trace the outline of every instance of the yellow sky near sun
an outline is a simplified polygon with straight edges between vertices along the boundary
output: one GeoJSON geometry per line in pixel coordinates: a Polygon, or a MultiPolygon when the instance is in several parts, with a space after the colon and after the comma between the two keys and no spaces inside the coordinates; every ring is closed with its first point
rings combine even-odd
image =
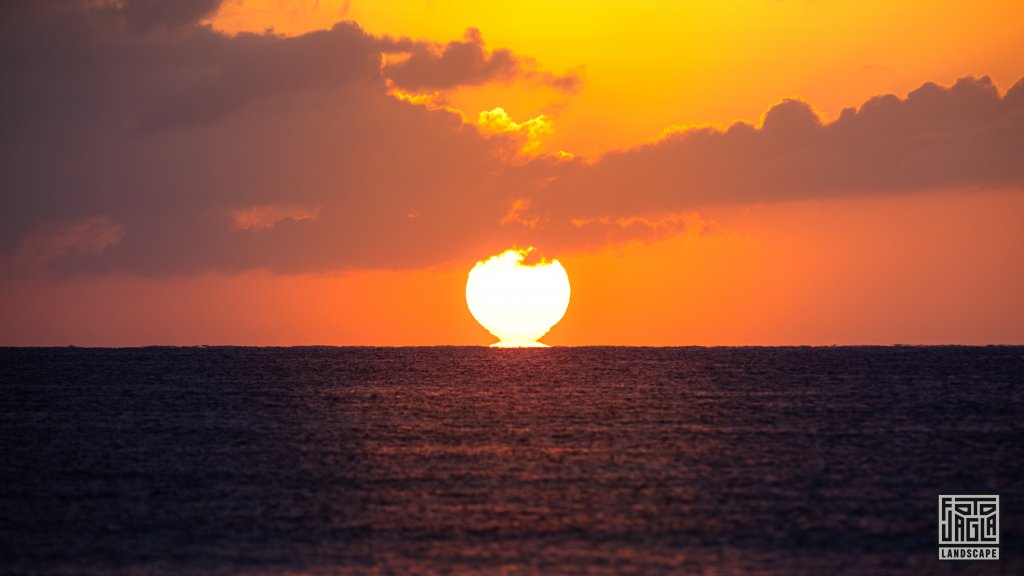
{"type": "Polygon", "coordinates": [[[518,122],[544,114],[554,119],[554,132],[543,139],[542,151],[566,150],[578,154],[591,155],[654,140],[668,127],[712,124],[724,126],[736,120],[757,121],[767,108],[786,96],[807,99],[827,119],[873,95],[892,92],[901,96],[928,80],[947,85],[960,76],[989,74],[1004,91],[1024,73],[1024,3],[1015,0],[965,2],[946,0],[794,0],[597,2],[580,0],[526,0],[512,3],[478,2],[467,0],[228,0],[211,23],[225,32],[273,30],[290,35],[329,26],[340,19],[354,20],[371,33],[427,39],[442,42],[460,39],[466,27],[479,27],[490,48],[503,47],[536,59],[545,69],[558,73],[579,69],[584,77],[584,89],[575,95],[519,84],[465,88],[447,96],[469,119],[500,105],[518,122]]]}

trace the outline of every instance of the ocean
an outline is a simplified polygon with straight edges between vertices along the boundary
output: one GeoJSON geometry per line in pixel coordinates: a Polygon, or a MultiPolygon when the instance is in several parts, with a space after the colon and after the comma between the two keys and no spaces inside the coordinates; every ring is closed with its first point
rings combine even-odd
{"type": "Polygon", "coordinates": [[[625,348],[603,347],[503,350],[471,347],[343,348],[152,347],[132,349],[0,349],[0,574],[1022,574],[1024,569],[1024,347],[625,348]],[[1000,495],[999,561],[939,561],[937,497],[943,495],[1000,495]]]}

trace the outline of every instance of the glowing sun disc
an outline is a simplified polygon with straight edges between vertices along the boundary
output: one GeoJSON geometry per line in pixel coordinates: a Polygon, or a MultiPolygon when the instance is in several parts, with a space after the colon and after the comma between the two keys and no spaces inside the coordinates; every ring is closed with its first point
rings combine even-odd
{"type": "Polygon", "coordinates": [[[470,312],[479,323],[499,340],[494,347],[546,347],[538,342],[563,316],[569,304],[570,290],[568,275],[559,260],[542,261],[531,266],[522,263],[533,247],[524,249],[513,248],[476,264],[469,273],[466,288],[466,299],[470,312]]]}

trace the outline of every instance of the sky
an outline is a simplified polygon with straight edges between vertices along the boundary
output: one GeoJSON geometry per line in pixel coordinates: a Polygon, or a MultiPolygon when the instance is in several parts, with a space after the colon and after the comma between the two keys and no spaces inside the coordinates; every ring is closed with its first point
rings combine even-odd
{"type": "Polygon", "coordinates": [[[487,345],[494,340],[472,317],[465,304],[465,279],[475,263],[510,248],[529,246],[564,265],[573,288],[568,312],[542,341],[553,345],[1024,344],[1024,5],[1018,2],[763,0],[700,2],[547,2],[232,0],[13,0],[0,7],[0,345],[487,345]]]}

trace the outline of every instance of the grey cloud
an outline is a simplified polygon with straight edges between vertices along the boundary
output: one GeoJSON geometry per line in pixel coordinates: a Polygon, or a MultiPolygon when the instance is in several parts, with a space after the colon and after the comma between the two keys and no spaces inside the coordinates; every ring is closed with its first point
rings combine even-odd
{"type": "Polygon", "coordinates": [[[728,202],[759,202],[858,195],[888,195],[940,189],[1021,187],[1024,183],[1024,81],[1019,82],[1001,98],[988,77],[965,78],[946,89],[929,82],[903,99],[890,95],[873,98],[857,109],[847,109],[831,124],[823,124],[806,103],[788,99],[769,110],[760,129],[741,122],[726,130],[698,129],[676,133],[654,144],[607,155],[591,167],[578,163],[560,171],[553,183],[535,195],[534,209],[556,215],[555,221],[566,221],[571,217],[622,216],[672,212],[706,204],[728,202]]]}
{"type": "MultiPolygon", "coordinates": [[[[244,34],[229,40],[216,35],[205,41],[212,45],[204,60],[182,71],[182,83],[156,99],[155,103],[140,114],[137,127],[143,132],[210,122],[255,101],[286,93],[376,85],[382,85],[379,70],[379,54],[376,41],[352,23],[340,23],[328,31],[319,31],[292,38],[244,34]]],[[[198,31],[198,36],[211,33],[198,31]]]]}
{"type": "MultiPolygon", "coordinates": [[[[118,272],[154,276],[261,268],[290,273],[362,267],[387,268],[422,266],[455,259],[469,261],[511,245],[538,242],[546,247],[573,246],[669,233],[688,224],[676,214],[710,203],[896,194],[950,188],[1024,186],[1024,82],[1001,97],[987,78],[962,80],[948,89],[928,83],[905,98],[880,96],[824,125],[803,102],[785,101],[769,111],[761,128],[746,124],[677,133],[651,145],[607,155],[595,163],[539,158],[524,164],[502,162],[503,139],[484,137],[453,114],[411,105],[389,97],[379,58],[382,51],[419,52],[426,44],[371,36],[352,23],[294,38],[259,35],[224,36],[175,18],[143,35],[71,1],[4,5],[0,35],[0,258],[41,261],[62,274],[118,272]],[[256,231],[236,225],[233,216],[276,206],[283,216],[256,231]],[[506,218],[517,199],[522,201],[516,218],[506,218]]],[[[406,81],[423,86],[446,86],[531,72],[509,53],[484,52],[482,40],[470,35],[463,55],[408,64],[406,81]]]]}
{"type": "Polygon", "coordinates": [[[114,9],[133,30],[145,32],[164,27],[178,27],[192,24],[214,13],[223,0],[122,0],[114,9]]]}
{"type": "Polygon", "coordinates": [[[498,49],[488,52],[480,31],[472,28],[467,30],[462,41],[453,41],[442,47],[416,42],[396,42],[393,49],[408,52],[408,58],[386,66],[383,72],[398,85],[409,90],[444,89],[464,85],[475,85],[496,80],[508,81],[522,79],[566,91],[578,90],[582,82],[576,73],[557,75],[541,70],[533,59],[517,55],[506,49],[498,49]]]}
{"type": "MultiPolygon", "coordinates": [[[[120,271],[160,274],[259,267],[294,271],[363,265],[422,264],[437,256],[408,249],[409,244],[449,246],[459,230],[467,230],[453,206],[486,212],[487,197],[473,194],[494,187],[490,173],[501,168],[491,154],[500,143],[486,140],[451,114],[414,107],[390,98],[379,70],[380,49],[391,41],[372,37],[350,23],[294,38],[245,34],[229,38],[199,26],[140,36],[111,24],[79,3],[12,7],[25,34],[4,36],[4,54],[0,65],[0,254],[14,254],[24,239],[48,228],[73,226],[101,215],[124,229],[123,242],[95,253],[68,252],[53,264],[62,271],[120,271]],[[263,205],[323,206],[316,221],[283,222],[264,234],[248,234],[231,228],[229,214],[263,205]],[[405,216],[412,210],[421,216],[413,222],[405,216]]],[[[5,32],[19,27],[7,22],[5,32]]]]}

